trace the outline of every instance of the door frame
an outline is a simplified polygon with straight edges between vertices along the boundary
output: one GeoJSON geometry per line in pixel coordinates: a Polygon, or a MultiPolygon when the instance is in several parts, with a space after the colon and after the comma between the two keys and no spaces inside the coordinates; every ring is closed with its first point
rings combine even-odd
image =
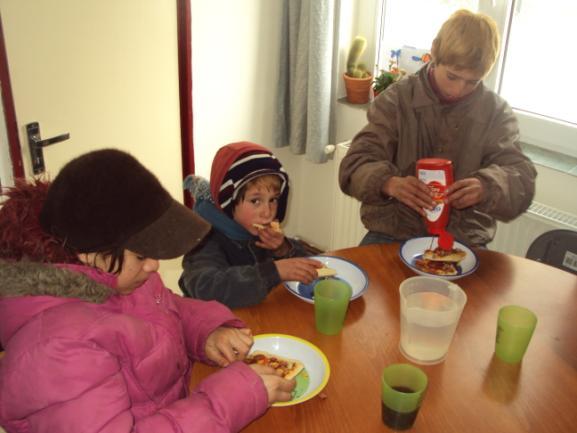
{"type": "MultiPolygon", "coordinates": [[[[182,179],[184,179],[187,175],[195,172],[194,152],[193,143],[193,120],[192,87],[191,38],[191,0],[177,0],[178,65],[179,73],[180,124],[181,134],[182,179]]],[[[192,200],[190,195],[183,191],[183,198],[186,206],[192,207],[192,200]]]]}
{"type": "MultiPolygon", "coordinates": [[[[177,12],[178,75],[179,85],[181,140],[182,178],[195,172],[193,141],[192,94],[191,36],[191,11],[190,0],[176,0],[177,12]]],[[[9,149],[11,159],[14,178],[23,178],[25,174],[23,164],[14,103],[10,81],[10,77],[1,16],[0,14],[0,76],[2,99],[4,110],[9,149]]],[[[183,198],[186,205],[191,207],[192,203],[190,196],[183,191],[183,198]]]]}
{"type": "Polygon", "coordinates": [[[24,170],[17,124],[9,73],[7,55],[3,31],[1,14],[0,16],[0,77],[2,101],[4,112],[4,119],[6,126],[8,140],[9,152],[12,164],[13,178],[24,178],[24,170]]]}

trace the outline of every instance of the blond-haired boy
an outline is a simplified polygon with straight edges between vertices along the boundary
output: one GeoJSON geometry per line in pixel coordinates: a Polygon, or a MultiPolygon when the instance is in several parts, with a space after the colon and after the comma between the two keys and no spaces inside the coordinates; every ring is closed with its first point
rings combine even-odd
{"type": "Polygon", "coordinates": [[[452,208],[448,229],[462,243],[480,247],[491,241],[495,234],[496,220],[509,221],[526,210],[534,195],[536,171],[533,165],[520,149],[518,123],[509,105],[501,97],[485,87],[482,81],[494,65],[499,52],[499,35],[494,21],[485,15],[459,9],[443,24],[432,44],[431,61],[416,73],[392,85],[376,98],[368,112],[368,123],[355,137],[339,169],[339,181],[342,191],[362,201],[361,218],[368,232],[361,244],[392,242],[427,235],[423,217],[425,209],[432,209],[434,205],[429,189],[415,177],[415,164],[418,159],[433,157],[449,159],[453,162],[455,183],[447,189],[447,199],[452,208]]]}
{"type": "Polygon", "coordinates": [[[232,308],[248,306],[262,302],[274,286],[284,281],[294,280],[308,284],[317,278],[317,268],[323,267],[321,262],[305,257],[308,253],[299,242],[285,237],[279,225],[285,217],[289,190],[288,177],[279,160],[265,147],[249,142],[227,144],[218,150],[212,164],[210,184],[200,177],[188,177],[185,183],[195,200],[195,210],[212,224],[213,229],[201,247],[185,255],[179,285],[185,295],[205,300],[217,300],[232,308]]]}

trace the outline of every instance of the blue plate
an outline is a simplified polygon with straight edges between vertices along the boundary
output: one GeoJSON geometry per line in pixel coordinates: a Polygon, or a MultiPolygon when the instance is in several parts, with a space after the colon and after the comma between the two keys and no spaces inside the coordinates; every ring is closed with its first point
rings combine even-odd
{"type": "Polygon", "coordinates": [[[297,288],[299,294],[304,297],[313,300],[314,298],[314,287],[316,283],[323,279],[334,279],[346,282],[346,281],[341,278],[335,277],[327,277],[323,278],[314,280],[311,284],[298,283],[297,288]]]}
{"type": "MultiPolygon", "coordinates": [[[[363,295],[368,287],[368,278],[365,272],[356,264],[346,259],[333,256],[312,256],[311,258],[321,261],[327,267],[333,269],[337,272],[336,276],[329,278],[335,278],[340,279],[348,283],[352,289],[351,301],[363,295]]],[[[312,296],[314,284],[318,281],[318,279],[307,285],[297,281],[290,281],[284,282],[284,285],[290,293],[302,300],[309,303],[314,303],[312,296]]]]}

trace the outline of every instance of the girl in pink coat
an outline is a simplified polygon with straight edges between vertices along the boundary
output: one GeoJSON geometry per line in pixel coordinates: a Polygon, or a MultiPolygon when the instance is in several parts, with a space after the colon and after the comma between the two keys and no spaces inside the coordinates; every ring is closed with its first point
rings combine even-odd
{"type": "Polygon", "coordinates": [[[10,192],[0,211],[0,343],[6,352],[0,360],[0,425],[9,432],[119,432],[236,432],[264,413],[272,402],[289,400],[294,383],[277,376],[273,370],[260,366],[248,366],[242,361],[252,345],[251,331],[222,304],[182,298],[165,288],[157,272],[160,259],[177,258],[196,246],[211,228],[205,221],[173,199],[152,174],[130,155],[116,150],[107,149],[88,153],[68,163],[50,185],[40,181],[32,183],[19,182],[10,192]],[[224,367],[200,383],[196,389],[189,390],[190,373],[195,360],[224,367]]]}

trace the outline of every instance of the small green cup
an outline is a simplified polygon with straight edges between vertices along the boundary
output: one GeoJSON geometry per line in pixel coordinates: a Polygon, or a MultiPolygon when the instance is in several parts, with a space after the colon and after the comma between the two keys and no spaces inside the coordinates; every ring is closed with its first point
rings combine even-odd
{"type": "Polygon", "coordinates": [[[342,280],[329,278],[321,280],[315,284],[314,289],[315,322],[317,331],[327,335],[337,335],[342,329],[348,306],[352,293],[352,288],[348,283],[342,280]]]}
{"type": "Polygon", "coordinates": [[[503,361],[509,363],[517,363],[521,361],[525,353],[534,332],[537,322],[537,316],[531,311],[526,308],[515,305],[503,306],[499,311],[497,327],[495,351],[496,356],[503,361]]]}
{"type": "Polygon", "coordinates": [[[419,368],[410,364],[393,364],[384,368],[381,380],[381,391],[382,417],[383,423],[392,429],[397,430],[402,430],[409,429],[414,423],[427,389],[428,383],[428,379],[425,373],[419,368]]]}

